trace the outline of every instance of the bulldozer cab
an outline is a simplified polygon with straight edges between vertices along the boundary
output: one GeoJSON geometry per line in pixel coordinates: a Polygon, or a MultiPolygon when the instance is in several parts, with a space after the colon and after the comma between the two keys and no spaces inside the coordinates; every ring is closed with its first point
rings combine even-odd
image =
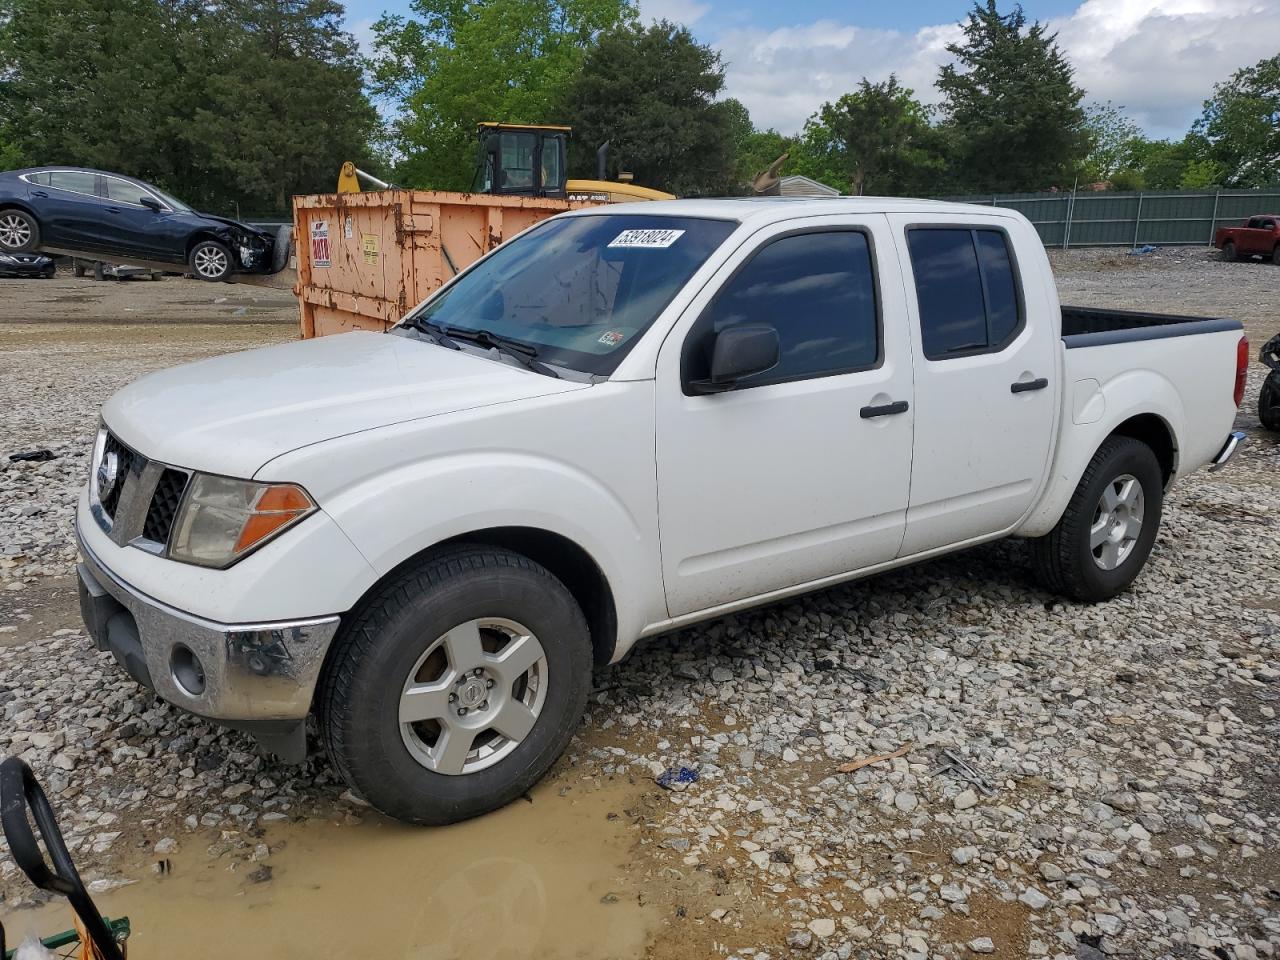
{"type": "Polygon", "coordinates": [[[479,192],[500,195],[516,195],[561,198],[566,197],[566,141],[572,129],[563,126],[525,125],[486,122],[478,125],[479,159],[477,175],[479,192]]]}

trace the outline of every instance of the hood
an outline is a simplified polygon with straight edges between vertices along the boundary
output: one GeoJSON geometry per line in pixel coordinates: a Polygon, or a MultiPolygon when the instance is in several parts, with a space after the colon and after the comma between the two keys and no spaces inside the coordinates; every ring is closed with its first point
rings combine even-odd
{"type": "Polygon", "coordinates": [[[203,219],[216,222],[239,229],[248,233],[270,239],[274,235],[263,229],[244,222],[207,213],[201,211],[194,214],[203,219]]]}
{"type": "Polygon", "coordinates": [[[588,384],[556,379],[475,355],[400,336],[357,332],[289,343],[208,359],[145,376],[113,396],[101,410],[106,425],[127,445],[150,458],[178,466],[249,479],[268,461],[289,451],[332,438],[402,422],[491,405],[586,388],[588,384]]]}

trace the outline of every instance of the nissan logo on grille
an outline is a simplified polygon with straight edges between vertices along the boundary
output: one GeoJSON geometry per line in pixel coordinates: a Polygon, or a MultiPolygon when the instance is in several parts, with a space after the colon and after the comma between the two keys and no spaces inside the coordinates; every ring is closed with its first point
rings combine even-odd
{"type": "Polygon", "coordinates": [[[99,498],[107,498],[113,491],[119,479],[119,458],[117,452],[109,451],[104,453],[103,457],[97,472],[98,494],[99,498]]]}

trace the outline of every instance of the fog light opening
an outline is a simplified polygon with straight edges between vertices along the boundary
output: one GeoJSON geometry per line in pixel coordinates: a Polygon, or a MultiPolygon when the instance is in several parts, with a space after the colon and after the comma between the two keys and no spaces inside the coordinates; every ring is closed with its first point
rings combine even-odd
{"type": "Polygon", "coordinates": [[[170,666],[174,682],[188,695],[195,697],[203,694],[206,684],[205,672],[202,663],[192,650],[184,644],[176,644],[172,650],[170,666]]]}

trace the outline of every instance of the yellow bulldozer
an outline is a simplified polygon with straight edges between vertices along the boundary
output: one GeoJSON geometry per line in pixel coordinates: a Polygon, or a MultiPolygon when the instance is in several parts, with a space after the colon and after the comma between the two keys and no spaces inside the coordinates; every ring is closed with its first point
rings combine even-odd
{"type": "MultiPolygon", "coordinates": [[[[675,195],[631,183],[631,174],[621,173],[614,182],[606,178],[606,162],[609,145],[607,141],[597,149],[597,179],[571,179],[566,176],[566,149],[571,130],[568,126],[537,125],[482,122],[477,127],[478,162],[473,192],[492,195],[541,197],[602,202],[622,202],[673,199],[675,195]]],[[[388,189],[390,185],[347,162],[343,164],[337,187],[337,193],[359,193],[362,180],[376,189],[388,189]]]]}

